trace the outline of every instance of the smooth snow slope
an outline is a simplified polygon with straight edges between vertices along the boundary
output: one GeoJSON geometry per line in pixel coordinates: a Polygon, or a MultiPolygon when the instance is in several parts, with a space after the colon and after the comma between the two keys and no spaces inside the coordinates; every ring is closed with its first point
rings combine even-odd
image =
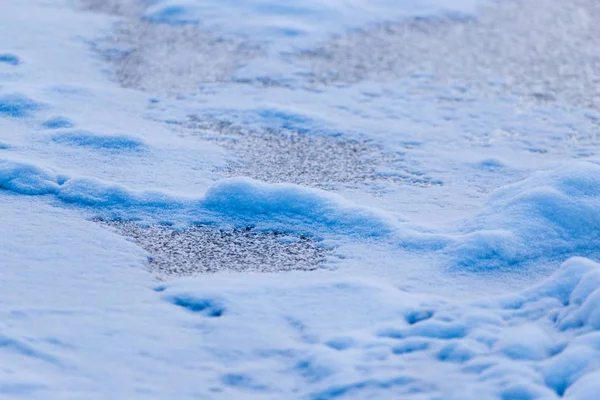
{"type": "Polygon", "coordinates": [[[32,0],[3,2],[0,26],[0,398],[55,399],[502,399],[597,399],[600,364],[600,266],[598,259],[600,200],[598,85],[599,8],[594,0],[577,0],[568,7],[558,0],[479,1],[404,1],[315,0],[285,4],[269,0],[236,1],[32,0]]]}

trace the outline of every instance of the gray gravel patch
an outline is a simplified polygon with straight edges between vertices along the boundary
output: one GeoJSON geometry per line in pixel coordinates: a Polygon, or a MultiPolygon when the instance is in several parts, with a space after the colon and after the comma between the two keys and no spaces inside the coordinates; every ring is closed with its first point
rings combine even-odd
{"type": "Polygon", "coordinates": [[[112,49],[103,52],[113,66],[118,81],[124,87],[156,92],[173,93],[178,94],[197,91],[203,84],[230,81],[237,70],[260,53],[260,49],[239,38],[226,38],[213,33],[203,31],[192,25],[181,25],[175,26],[137,21],[130,21],[116,27],[114,35],[106,41],[105,45],[111,45],[112,49]]]}
{"type": "Polygon", "coordinates": [[[333,39],[310,51],[302,52],[296,59],[305,63],[311,71],[308,80],[314,84],[352,83],[368,79],[387,81],[402,78],[424,78],[484,90],[495,94],[516,93],[542,103],[559,99],[579,106],[600,108],[600,3],[596,0],[505,0],[484,5],[474,17],[451,16],[409,19],[356,31],[333,39]]]}
{"type": "Polygon", "coordinates": [[[217,143],[231,150],[240,159],[230,162],[223,172],[229,176],[245,176],[271,183],[291,183],[325,189],[334,189],[339,185],[360,185],[387,181],[421,187],[440,186],[441,182],[410,166],[405,153],[387,153],[379,146],[365,140],[350,140],[337,136],[329,136],[299,132],[283,129],[252,129],[224,121],[209,118],[191,117],[183,126],[183,132],[217,143]],[[385,168],[386,173],[379,172],[385,168]]]}
{"type": "Polygon", "coordinates": [[[276,273],[296,270],[309,271],[317,269],[324,263],[327,250],[314,239],[304,236],[295,236],[277,232],[258,232],[251,228],[226,230],[208,226],[193,226],[183,230],[178,230],[162,225],[142,226],[133,222],[107,221],[95,221],[129,238],[151,255],[148,266],[151,272],[162,278],[177,276],[188,276],[226,271],[237,272],[276,273]]]}
{"type": "MultiPolygon", "coordinates": [[[[286,60],[304,69],[301,75],[289,75],[279,80],[265,78],[252,83],[265,87],[283,85],[283,81],[296,82],[300,87],[311,88],[342,83],[349,84],[369,79],[391,81],[403,78],[442,82],[458,85],[461,90],[477,89],[495,95],[518,94],[535,103],[544,103],[560,100],[579,106],[600,109],[600,2],[593,0],[504,0],[485,2],[474,16],[441,16],[404,19],[352,31],[335,37],[312,49],[301,52],[286,60]]],[[[193,24],[173,25],[149,23],[139,18],[148,3],[131,0],[80,0],[85,9],[97,12],[105,12],[125,17],[111,36],[99,44],[102,52],[113,65],[118,81],[126,87],[158,92],[185,93],[197,91],[203,84],[236,81],[235,73],[249,62],[265,55],[264,51],[246,39],[203,31],[193,24]]]]}
{"type": "Polygon", "coordinates": [[[81,9],[88,11],[105,13],[112,15],[134,17],[141,13],[147,5],[142,0],[130,0],[126,1],[122,0],[79,0],[79,4],[81,9]]]}
{"type": "Polygon", "coordinates": [[[178,94],[195,92],[204,84],[232,81],[235,72],[263,52],[259,47],[242,38],[231,36],[227,37],[203,30],[196,24],[184,24],[172,25],[145,21],[141,16],[148,4],[141,1],[109,0],[81,0],[80,6],[86,11],[106,13],[122,17],[110,35],[97,41],[93,46],[112,66],[117,81],[124,87],[159,93],[178,94]]]}

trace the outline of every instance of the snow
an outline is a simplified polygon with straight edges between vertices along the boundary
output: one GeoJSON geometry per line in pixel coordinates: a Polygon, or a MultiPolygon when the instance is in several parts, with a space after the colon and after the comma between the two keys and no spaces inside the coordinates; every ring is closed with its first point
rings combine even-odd
{"type": "MultiPolygon", "coordinates": [[[[269,228],[283,220],[286,224],[299,225],[307,225],[312,231],[331,230],[336,233],[366,237],[390,235],[399,224],[393,216],[379,210],[355,205],[332,193],[288,184],[266,184],[246,178],[234,178],[222,180],[210,187],[203,198],[172,197],[167,193],[152,191],[137,192],[120,185],[107,183],[89,178],[72,178],[29,164],[0,159],[0,188],[24,195],[54,195],[62,201],[84,205],[112,207],[141,213],[148,208],[159,208],[172,211],[175,215],[187,211],[194,214],[197,218],[204,214],[211,213],[240,224],[260,225],[264,220],[269,228]]],[[[83,143],[99,149],[131,149],[132,140],[117,137],[110,139],[84,136],[83,143]]],[[[74,137],[81,140],[81,133],[74,137]]]]}
{"type": "Polygon", "coordinates": [[[598,5],[592,0],[577,0],[571,8],[556,0],[510,2],[313,0],[307,2],[159,0],[153,2],[78,0],[35,0],[4,3],[0,20],[0,396],[9,399],[168,399],[343,399],[596,399],[600,350],[600,265],[598,261],[600,178],[596,58],[598,5]]]}
{"type": "Polygon", "coordinates": [[[460,240],[456,249],[458,262],[467,266],[484,262],[483,269],[496,261],[501,264],[514,264],[538,257],[558,258],[577,252],[581,254],[593,253],[596,249],[600,210],[600,166],[592,163],[578,162],[551,171],[539,172],[524,180],[501,188],[494,192],[485,208],[475,218],[474,225],[479,229],[467,235],[465,240],[460,240]]]}
{"type": "Polygon", "coordinates": [[[18,94],[9,94],[0,97],[0,113],[5,116],[16,118],[20,118],[25,117],[41,108],[42,105],[25,96],[18,94]]]}
{"type": "Polygon", "coordinates": [[[204,2],[185,0],[161,0],[148,7],[143,14],[146,19],[153,22],[174,24],[191,23],[197,22],[213,29],[219,29],[239,34],[259,35],[260,40],[269,40],[310,35],[318,36],[351,28],[357,28],[371,22],[398,18],[411,15],[437,12],[441,10],[457,12],[471,10],[476,3],[468,0],[455,1],[450,4],[439,1],[426,1],[422,2],[378,0],[373,3],[362,0],[330,1],[309,1],[298,4],[284,4],[270,0],[246,2],[231,1],[219,2],[212,1],[204,2]],[[325,19],[329,20],[328,25],[316,22],[325,19]]]}
{"type": "Polygon", "coordinates": [[[15,66],[20,64],[20,59],[16,55],[8,53],[3,53],[5,54],[0,54],[0,62],[15,66]]]}

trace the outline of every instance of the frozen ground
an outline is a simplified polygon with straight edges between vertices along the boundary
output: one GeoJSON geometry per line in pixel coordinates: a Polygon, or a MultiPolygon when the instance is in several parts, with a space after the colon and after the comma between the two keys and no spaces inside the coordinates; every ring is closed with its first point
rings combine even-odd
{"type": "Polygon", "coordinates": [[[304,236],[296,237],[277,232],[255,232],[250,228],[225,230],[207,226],[193,226],[184,230],[174,230],[169,227],[157,225],[142,227],[133,222],[107,221],[97,221],[130,238],[151,255],[149,261],[150,271],[167,280],[171,275],[182,276],[231,270],[239,272],[272,272],[296,270],[315,270],[323,263],[325,250],[312,240],[304,236]]]}
{"type": "Polygon", "coordinates": [[[600,266],[597,262],[600,237],[600,113],[600,8],[595,0],[419,1],[310,0],[305,2],[164,0],[32,0],[4,2],[0,21],[0,398],[55,399],[500,399],[596,399],[600,384],[600,266]]]}

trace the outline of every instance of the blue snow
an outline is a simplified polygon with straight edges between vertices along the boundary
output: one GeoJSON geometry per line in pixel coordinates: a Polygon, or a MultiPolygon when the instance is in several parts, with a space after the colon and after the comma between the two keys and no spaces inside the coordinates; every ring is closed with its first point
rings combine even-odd
{"type": "Polygon", "coordinates": [[[74,127],[74,123],[70,120],[64,117],[53,117],[43,122],[42,125],[45,129],[57,129],[70,128],[74,127]]]}
{"type": "Polygon", "coordinates": [[[15,66],[20,64],[21,62],[20,58],[17,56],[13,54],[9,53],[0,53],[0,63],[2,63],[7,64],[15,66]]]}
{"type": "Polygon", "coordinates": [[[478,228],[470,233],[458,237],[452,251],[456,257],[456,262],[463,266],[481,268],[490,268],[513,265],[541,257],[556,259],[578,253],[582,254],[597,253],[600,236],[600,165],[588,162],[576,162],[551,171],[539,172],[528,178],[517,183],[500,188],[494,193],[486,206],[472,222],[478,228]]]}
{"type": "Polygon", "coordinates": [[[10,94],[6,95],[0,95],[0,117],[24,118],[29,116],[34,112],[39,110],[42,108],[42,104],[33,100],[26,96],[19,94],[10,94]]]}
{"type": "Polygon", "coordinates": [[[136,212],[143,213],[148,210],[154,210],[164,217],[169,217],[177,220],[203,216],[222,221],[226,221],[239,226],[258,225],[273,229],[285,227],[291,231],[297,230],[316,233],[330,232],[365,238],[388,237],[400,229],[398,219],[379,210],[356,205],[337,195],[320,190],[306,188],[289,184],[267,184],[246,178],[225,179],[212,186],[202,198],[193,199],[174,196],[156,191],[135,191],[118,184],[109,184],[92,178],[65,177],[31,164],[0,160],[0,188],[27,195],[40,195],[51,194],[68,203],[105,208],[130,214],[136,212]]]}
{"type": "Polygon", "coordinates": [[[146,146],[142,140],[133,136],[125,135],[107,135],[93,132],[77,130],[77,131],[62,132],[53,135],[52,140],[57,143],[77,147],[85,147],[98,150],[113,150],[117,151],[134,150],[143,150],[146,146]]]}
{"type": "Polygon", "coordinates": [[[256,223],[279,219],[283,221],[294,222],[289,225],[310,225],[335,232],[362,237],[385,237],[394,233],[398,229],[398,221],[386,213],[366,207],[358,207],[338,196],[321,190],[311,189],[289,184],[266,184],[245,178],[233,178],[219,182],[209,189],[202,203],[205,208],[229,218],[245,220],[256,223]]]}

